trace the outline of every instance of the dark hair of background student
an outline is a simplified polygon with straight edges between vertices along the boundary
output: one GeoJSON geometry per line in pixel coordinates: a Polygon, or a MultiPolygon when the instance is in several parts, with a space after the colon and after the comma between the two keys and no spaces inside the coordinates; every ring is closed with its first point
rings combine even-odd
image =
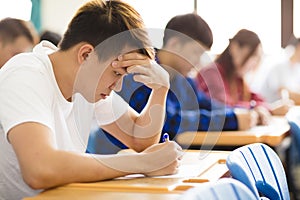
{"type": "Polygon", "coordinates": [[[46,40],[50,42],[56,46],[58,46],[58,45],[61,40],[62,36],[60,34],[53,31],[47,30],[46,30],[42,32],[40,36],[40,41],[46,40]]]}
{"type": "Polygon", "coordinates": [[[171,37],[172,38],[178,32],[187,35],[188,37],[193,39],[199,42],[207,48],[210,49],[213,43],[213,35],[211,30],[209,26],[199,15],[192,13],[188,14],[182,15],[178,15],[172,18],[167,24],[165,28],[163,41],[163,45],[165,45],[171,37]],[[188,22],[193,22],[191,23],[186,23],[188,22]],[[167,31],[169,30],[174,30],[172,31],[167,31]]]}
{"type": "Polygon", "coordinates": [[[245,64],[250,57],[254,54],[257,48],[261,43],[261,41],[258,36],[257,34],[252,31],[245,29],[241,29],[241,30],[237,32],[235,36],[231,39],[229,40],[229,44],[225,50],[220,54],[216,60],[216,62],[221,64],[221,66],[225,67],[224,72],[228,78],[232,76],[235,72],[235,67],[233,61],[233,57],[231,56],[230,49],[230,45],[232,42],[236,42],[241,48],[244,47],[249,47],[250,49],[249,53],[248,54],[244,59],[241,64],[245,64]]]}

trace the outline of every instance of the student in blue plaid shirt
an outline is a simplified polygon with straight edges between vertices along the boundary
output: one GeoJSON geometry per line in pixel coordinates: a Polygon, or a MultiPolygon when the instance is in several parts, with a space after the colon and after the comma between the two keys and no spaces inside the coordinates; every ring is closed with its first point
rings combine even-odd
{"type": "MultiPolygon", "coordinates": [[[[228,107],[207,97],[203,92],[197,90],[193,79],[189,77],[189,73],[197,67],[200,63],[200,58],[206,50],[210,49],[213,42],[213,38],[211,30],[207,23],[198,14],[186,14],[173,17],[168,23],[164,31],[163,46],[161,49],[156,49],[156,62],[165,68],[170,73],[170,89],[167,97],[166,108],[166,117],[163,132],[169,133],[171,139],[175,138],[177,134],[187,131],[210,131],[233,130],[241,130],[249,128],[257,124],[257,115],[255,111],[236,109],[228,107]]],[[[134,75],[128,75],[124,77],[122,90],[118,93],[137,111],[140,112],[146,104],[151,91],[148,87],[138,82],[134,81],[134,75]]],[[[104,137],[101,129],[96,129],[90,139],[89,150],[97,153],[97,149],[95,140],[99,140],[100,136],[108,141],[111,141],[120,148],[126,148],[114,138],[106,133],[104,137]]],[[[102,144],[102,152],[107,150],[102,144]]],[[[109,146],[117,151],[116,147],[109,146]]]]}

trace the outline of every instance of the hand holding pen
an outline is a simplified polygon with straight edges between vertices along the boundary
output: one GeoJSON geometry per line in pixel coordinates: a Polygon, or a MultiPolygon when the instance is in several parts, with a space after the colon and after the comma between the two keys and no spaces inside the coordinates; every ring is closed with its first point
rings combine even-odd
{"type": "Polygon", "coordinates": [[[181,165],[181,160],[184,154],[182,149],[180,145],[173,141],[169,141],[169,136],[166,132],[162,135],[162,139],[163,143],[154,144],[143,151],[143,154],[141,154],[145,162],[149,164],[149,160],[151,160],[151,166],[147,165],[147,168],[150,167],[154,170],[143,173],[147,176],[168,175],[177,173],[179,169],[180,163],[181,165]]]}
{"type": "Polygon", "coordinates": [[[168,133],[164,133],[163,136],[163,142],[168,142],[169,141],[169,137],[168,133]]]}
{"type": "Polygon", "coordinates": [[[284,116],[294,104],[294,101],[290,99],[290,95],[288,90],[287,89],[283,89],[280,91],[281,97],[281,99],[276,101],[272,103],[271,104],[271,111],[272,115],[280,115],[284,116]]]}

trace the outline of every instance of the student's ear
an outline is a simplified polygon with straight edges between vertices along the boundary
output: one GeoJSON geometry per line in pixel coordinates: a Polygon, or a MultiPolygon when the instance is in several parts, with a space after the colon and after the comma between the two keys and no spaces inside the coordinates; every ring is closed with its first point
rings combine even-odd
{"type": "Polygon", "coordinates": [[[94,49],[95,48],[91,45],[87,43],[85,44],[84,44],[79,48],[78,53],[78,61],[80,64],[85,60],[87,59],[89,55],[94,49]]]}

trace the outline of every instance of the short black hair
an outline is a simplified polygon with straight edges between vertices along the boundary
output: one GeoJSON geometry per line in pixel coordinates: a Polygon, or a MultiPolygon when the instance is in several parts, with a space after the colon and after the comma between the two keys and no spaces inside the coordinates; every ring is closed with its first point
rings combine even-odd
{"type": "Polygon", "coordinates": [[[29,29],[26,25],[27,22],[20,19],[12,18],[7,17],[9,18],[5,18],[0,21],[0,40],[1,40],[6,43],[7,42],[12,42],[18,38],[18,37],[23,36],[27,38],[32,44],[34,41],[33,37],[29,29]]]}
{"type": "Polygon", "coordinates": [[[40,41],[45,40],[49,41],[55,45],[57,46],[59,43],[62,37],[59,33],[54,32],[52,31],[46,30],[42,32],[40,36],[40,41]]]}
{"type": "Polygon", "coordinates": [[[166,44],[169,39],[175,36],[176,36],[176,32],[178,32],[184,34],[189,37],[199,42],[204,45],[209,49],[210,49],[213,43],[213,35],[211,30],[209,26],[203,18],[201,18],[198,14],[192,13],[187,14],[174,16],[167,24],[165,28],[163,42],[163,46],[166,44]],[[169,30],[173,30],[174,31],[169,31],[169,30]]]}
{"type": "Polygon", "coordinates": [[[130,5],[122,1],[90,0],[79,8],[77,12],[70,22],[66,31],[59,45],[60,50],[64,51],[81,42],[87,42],[93,46],[98,54],[101,52],[101,59],[109,58],[109,56],[121,54],[121,50],[127,45],[139,48],[140,49],[144,49],[145,54],[151,58],[154,58],[154,51],[150,41],[142,19],[139,13],[130,5]]]}

